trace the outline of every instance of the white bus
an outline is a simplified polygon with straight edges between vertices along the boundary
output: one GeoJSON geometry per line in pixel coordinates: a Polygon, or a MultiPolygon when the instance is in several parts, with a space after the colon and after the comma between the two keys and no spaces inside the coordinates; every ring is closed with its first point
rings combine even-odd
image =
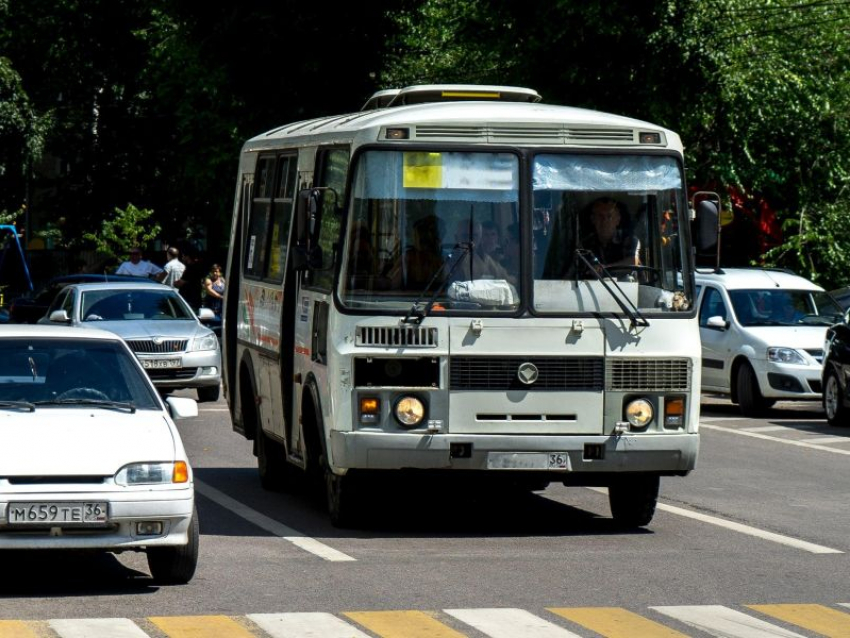
{"type": "Polygon", "coordinates": [[[324,482],[331,521],[340,527],[356,523],[368,481],[393,481],[403,472],[441,472],[452,480],[473,476],[498,489],[506,484],[539,491],[552,483],[607,487],[613,519],[626,526],[646,526],[654,514],[661,476],[685,476],[695,467],[699,444],[700,341],[694,309],[693,252],[680,137],[663,127],[615,115],[541,103],[536,91],[517,87],[431,85],[379,92],[359,112],[287,124],[246,141],[241,153],[228,261],[223,333],[224,385],[234,429],[253,441],[262,485],[272,490],[303,479],[324,482]],[[615,230],[600,231],[597,208],[615,230]]]}

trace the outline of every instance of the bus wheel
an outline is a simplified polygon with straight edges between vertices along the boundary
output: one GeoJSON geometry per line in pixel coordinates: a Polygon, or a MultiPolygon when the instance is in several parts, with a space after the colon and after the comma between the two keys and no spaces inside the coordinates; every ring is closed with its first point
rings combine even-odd
{"type": "Polygon", "coordinates": [[[656,475],[638,475],[624,477],[619,481],[609,486],[609,502],[613,518],[619,524],[626,527],[643,527],[649,524],[654,516],[660,485],[660,478],[656,475]]]}
{"type": "Polygon", "coordinates": [[[257,458],[258,472],[261,484],[264,489],[271,491],[280,491],[286,487],[287,481],[287,464],[283,447],[268,437],[259,427],[256,436],[257,458]]]}
{"type": "Polygon", "coordinates": [[[358,521],[360,493],[357,476],[350,472],[346,476],[334,474],[326,462],[323,462],[328,512],[331,523],[336,527],[340,528],[355,527],[358,521]]]}

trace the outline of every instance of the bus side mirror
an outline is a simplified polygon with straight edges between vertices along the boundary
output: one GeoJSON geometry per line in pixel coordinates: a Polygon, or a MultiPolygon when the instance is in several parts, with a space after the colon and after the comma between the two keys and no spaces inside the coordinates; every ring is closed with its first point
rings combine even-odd
{"type": "Polygon", "coordinates": [[[692,225],[692,232],[698,267],[710,258],[713,267],[719,267],[720,261],[720,236],[721,228],[720,205],[720,197],[714,192],[700,191],[693,196],[693,205],[694,219],[692,225]]]}
{"type": "Polygon", "coordinates": [[[323,191],[320,189],[304,189],[299,191],[296,212],[296,239],[297,245],[306,245],[314,234],[317,221],[323,198],[323,191]]]}

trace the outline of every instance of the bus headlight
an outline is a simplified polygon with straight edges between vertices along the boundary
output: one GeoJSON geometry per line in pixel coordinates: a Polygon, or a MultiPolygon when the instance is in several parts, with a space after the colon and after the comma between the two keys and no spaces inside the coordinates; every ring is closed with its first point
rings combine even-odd
{"type": "Polygon", "coordinates": [[[395,417],[400,424],[405,427],[414,427],[422,421],[425,415],[425,407],[422,401],[414,396],[403,396],[396,401],[394,408],[394,413],[395,417]]]}
{"type": "Polygon", "coordinates": [[[651,403],[645,399],[637,399],[630,402],[626,408],[625,415],[631,427],[636,428],[643,428],[649,425],[653,418],[653,408],[651,403]]]}

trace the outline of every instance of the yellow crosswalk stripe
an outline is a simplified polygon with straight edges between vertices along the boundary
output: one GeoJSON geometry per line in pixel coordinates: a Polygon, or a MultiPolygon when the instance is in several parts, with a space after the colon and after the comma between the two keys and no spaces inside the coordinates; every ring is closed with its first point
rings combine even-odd
{"type": "Polygon", "coordinates": [[[610,607],[587,607],[583,608],[546,608],[551,612],[594,631],[608,638],[687,638],[685,635],[649,619],[622,608],[610,607]]]}
{"type": "Polygon", "coordinates": [[[347,612],[343,614],[383,638],[465,638],[465,635],[440,622],[430,615],[420,611],[383,611],[379,612],[347,612]]]}
{"type": "Polygon", "coordinates": [[[832,609],[823,605],[813,604],[774,604],[772,605],[747,605],[747,607],[778,619],[821,634],[830,638],[850,638],[850,613],[832,609]]]}
{"type": "Polygon", "coordinates": [[[14,620],[0,620],[0,638],[38,638],[38,634],[26,623],[24,621],[14,620]]]}
{"type": "Polygon", "coordinates": [[[255,638],[255,635],[229,617],[225,616],[174,616],[172,617],[149,617],[148,619],[162,631],[171,638],[255,638]]]}

